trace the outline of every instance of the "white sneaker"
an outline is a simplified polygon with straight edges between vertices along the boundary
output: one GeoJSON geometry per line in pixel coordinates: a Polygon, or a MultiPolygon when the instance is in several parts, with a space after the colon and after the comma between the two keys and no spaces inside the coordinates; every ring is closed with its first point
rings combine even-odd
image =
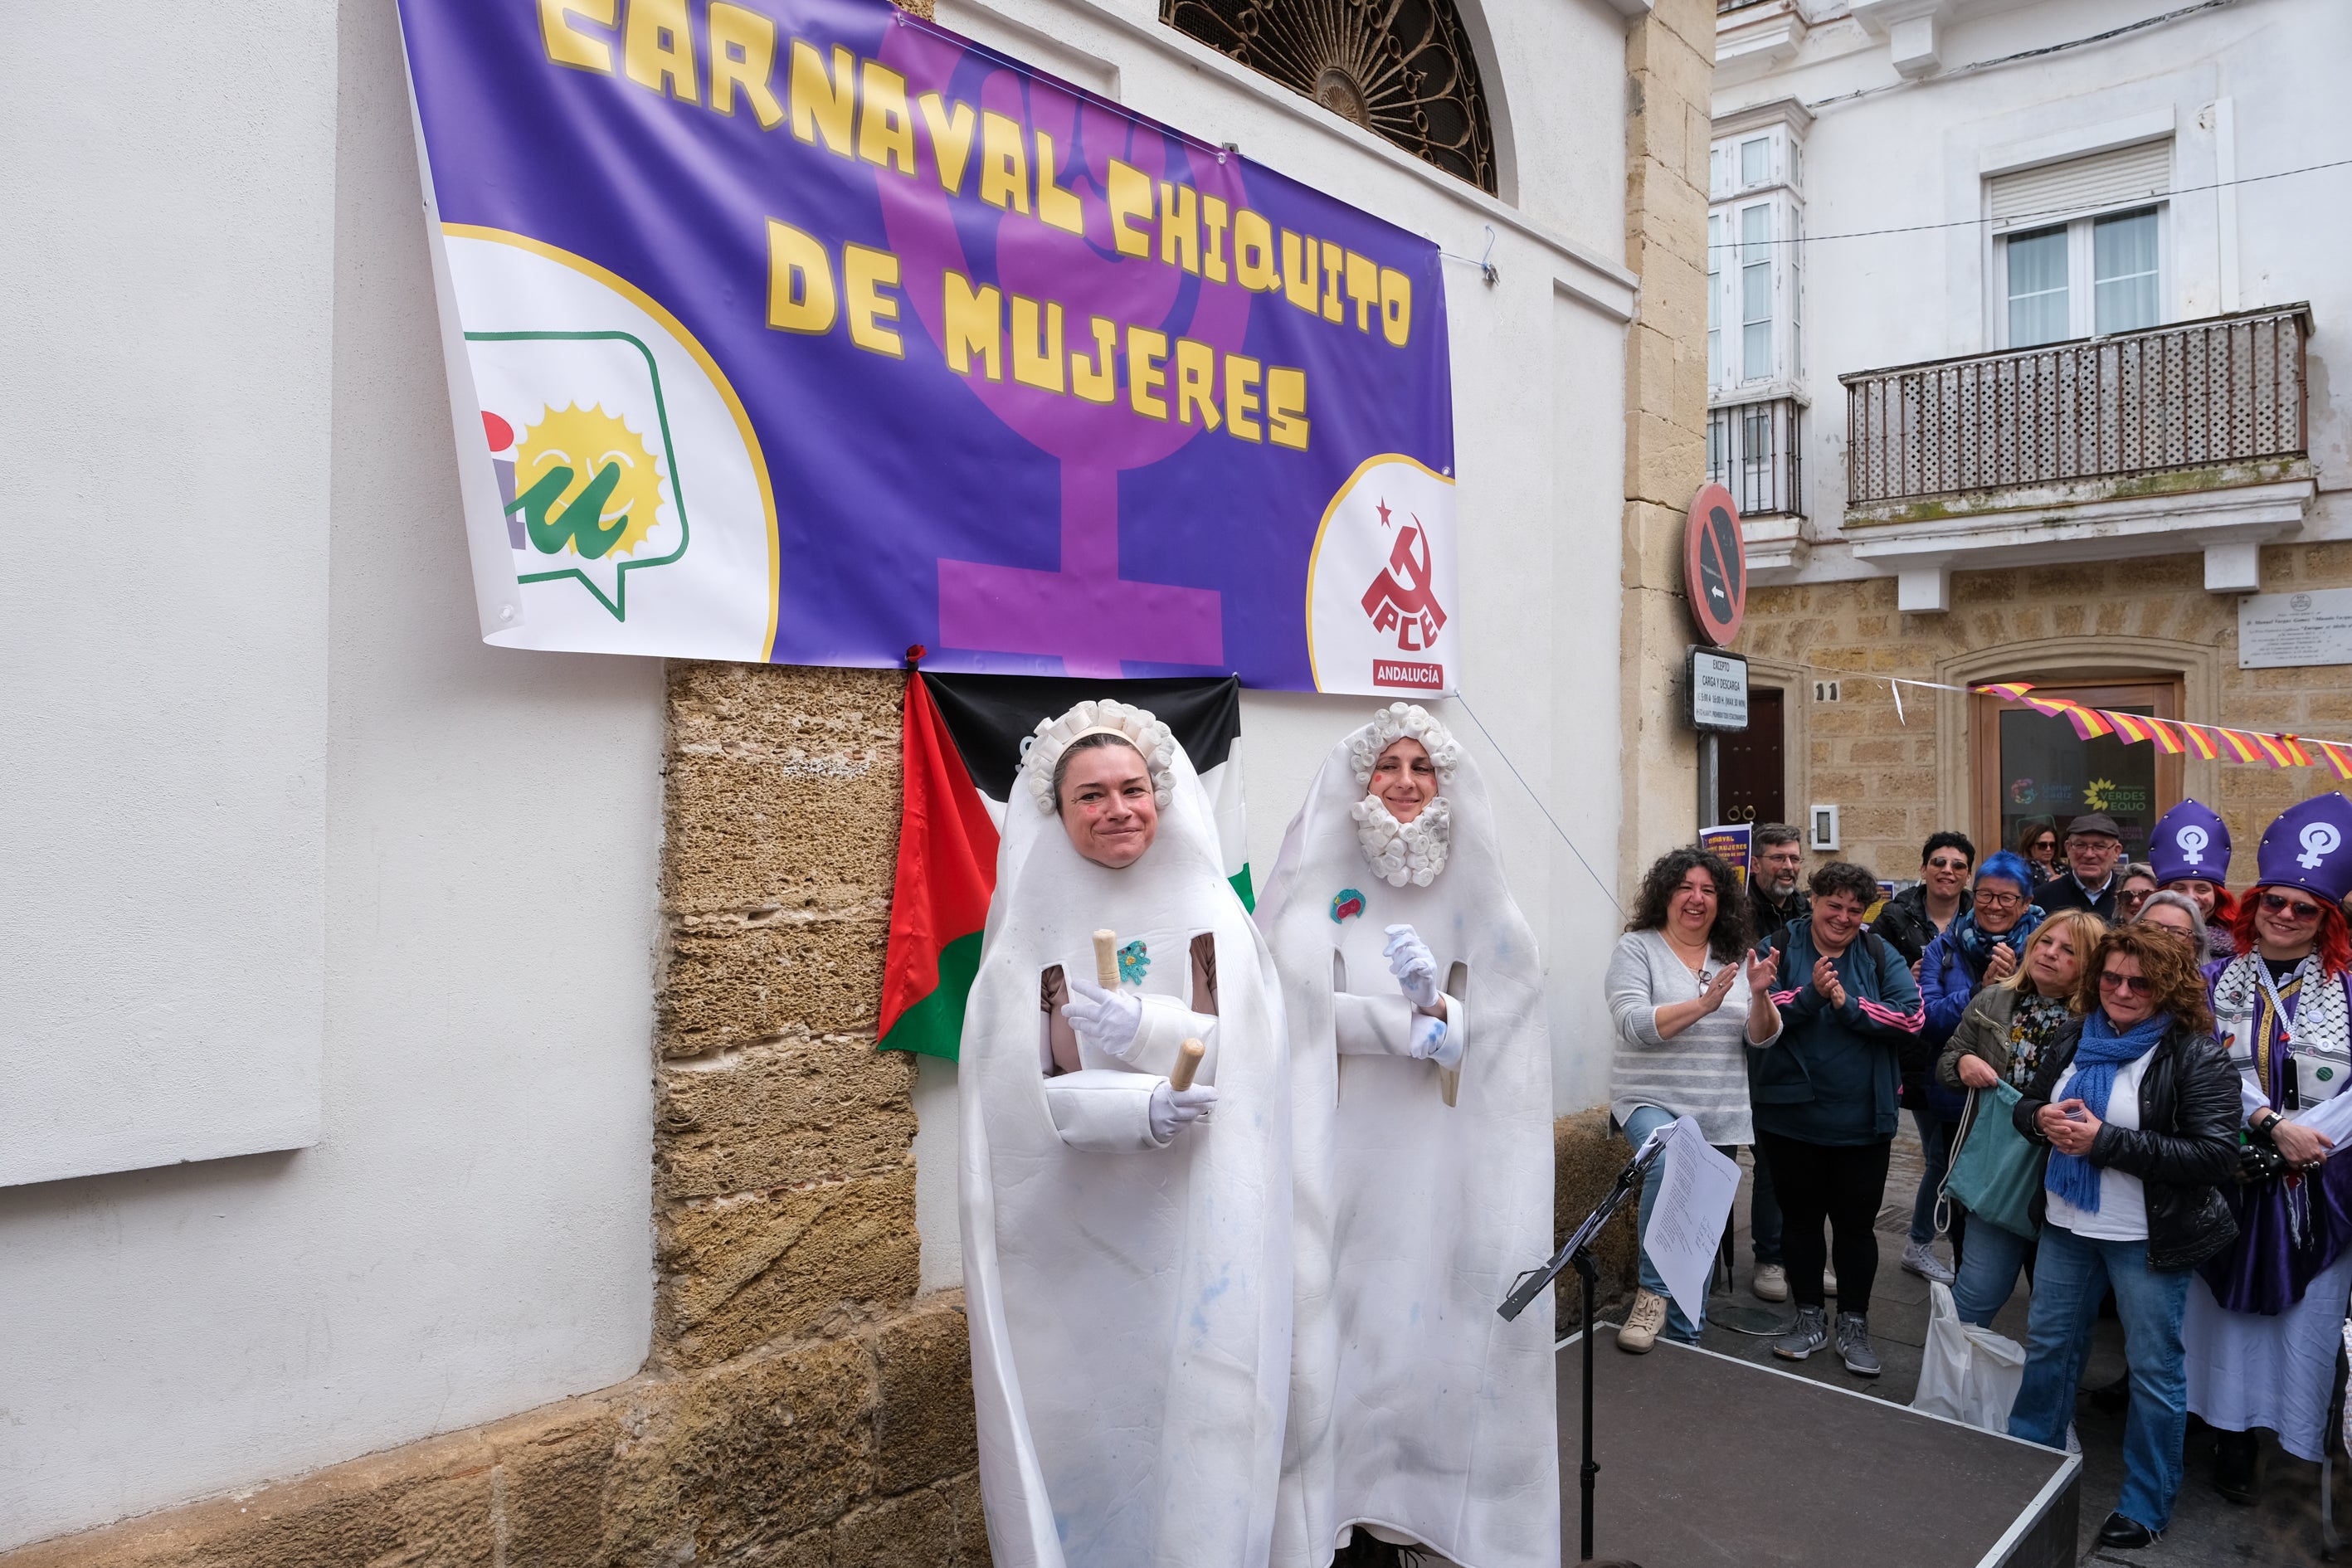
{"type": "Polygon", "coordinates": [[[1751,1279],[1751,1291],[1758,1299],[1770,1302],[1780,1302],[1789,1300],[1789,1290],[1784,1265],[1777,1263],[1759,1263],[1756,1268],[1751,1279]]]}
{"type": "Polygon", "coordinates": [[[1932,1244],[1914,1241],[1907,1245],[1901,1260],[1903,1269],[1932,1281],[1948,1287],[1956,1281],[1955,1271],[1937,1257],[1932,1248],[1932,1244]]]}
{"type": "Polygon", "coordinates": [[[1825,1264],[1822,1276],[1822,1288],[1825,1295],[1833,1296],[1838,1295],[1838,1281],[1833,1268],[1825,1264]]]}
{"type": "Polygon", "coordinates": [[[1616,1342],[1621,1350],[1633,1353],[1645,1353],[1652,1350],[1668,1321],[1668,1300],[1643,1288],[1640,1289],[1627,1321],[1619,1331],[1616,1342]]]}

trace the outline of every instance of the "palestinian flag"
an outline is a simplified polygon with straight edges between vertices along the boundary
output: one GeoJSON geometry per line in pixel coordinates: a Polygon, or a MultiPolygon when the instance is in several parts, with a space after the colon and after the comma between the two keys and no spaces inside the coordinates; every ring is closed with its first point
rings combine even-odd
{"type": "Polygon", "coordinates": [[[1241,769],[1239,683],[1237,678],[1094,680],[1053,678],[916,673],[909,680],[904,707],[902,820],[880,1019],[880,1046],[955,1059],[994,880],[1001,825],[1015,785],[1023,742],[1042,722],[1086,700],[1113,699],[1149,710],[1169,726],[1193,763],[1214,812],[1226,872],[1246,907],[1255,904],[1245,849],[1241,769]]]}

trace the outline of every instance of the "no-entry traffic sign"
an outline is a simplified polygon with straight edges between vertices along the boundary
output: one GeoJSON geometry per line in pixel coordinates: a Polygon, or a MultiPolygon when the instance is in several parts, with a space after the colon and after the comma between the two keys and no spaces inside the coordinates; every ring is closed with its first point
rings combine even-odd
{"type": "Polygon", "coordinates": [[[1731,495],[1723,485],[1710,482],[1700,489],[1689,507],[1685,542],[1685,590],[1690,609],[1700,634],[1714,647],[1727,647],[1737,637],[1744,616],[1747,574],[1739,517],[1731,495]]]}

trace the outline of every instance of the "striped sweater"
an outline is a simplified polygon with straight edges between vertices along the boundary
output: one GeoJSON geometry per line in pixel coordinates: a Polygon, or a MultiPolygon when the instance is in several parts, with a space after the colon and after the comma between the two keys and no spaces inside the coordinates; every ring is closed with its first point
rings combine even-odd
{"type": "MultiPolygon", "coordinates": [[[[1659,1035],[1654,1015],[1664,1006],[1698,998],[1704,987],[1657,931],[1642,931],[1622,936],[1606,973],[1606,990],[1617,1039],[1612,1075],[1611,1111],[1622,1125],[1638,1107],[1652,1106],[1674,1115],[1690,1114],[1710,1144],[1729,1145],[1753,1142],[1745,1047],[1749,993],[1744,973],[1734,979],[1721,1005],[1669,1039],[1659,1035]]],[[[1710,956],[1706,972],[1711,979],[1720,964],[1710,956]]]]}
{"type": "Polygon", "coordinates": [[[1780,1049],[1751,1054],[1751,1095],[1759,1131],[1817,1144],[1849,1147],[1891,1138],[1895,1131],[1899,1105],[1900,1052],[1925,1024],[1925,1008],[1907,964],[1891,945],[1864,931],[1832,963],[1847,1000],[1834,1008],[1811,984],[1816,957],[1809,920],[1793,923],[1772,942],[1781,953],[1773,997],[1784,1023],[1780,1049]]]}

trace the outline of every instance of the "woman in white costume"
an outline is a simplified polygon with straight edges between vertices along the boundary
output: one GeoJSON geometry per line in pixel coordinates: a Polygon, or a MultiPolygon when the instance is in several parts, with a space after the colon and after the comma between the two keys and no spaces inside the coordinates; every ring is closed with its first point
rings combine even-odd
{"type": "Polygon", "coordinates": [[[1291,1320],[1288,1077],[1280,1001],[1265,943],[1223,876],[1212,813],[1187,756],[1150,713],[1115,702],[1087,702],[1037,729],[1003,826],[996,883],[961,1047],[962,1239],[983,1497],[992,1551],[998,1568],[1257,1568],[1267,1562],[1280,1455],[1291,1320]],[[1098,987],[1090,937],[1101,927],[1116,931],[1120,984],[1098,987]],[[1188,1037],[1208,1047],[1192,1089],[1172,1089],[1171,1075],[1188,1037]]]}
{"type": "Polygon", "coordinates": [[[1550,1293],[1511,1323],[1495,1310],[1517,1277],[1553,1249],[1551,1072],[1539,963],[1532,934],[1507,887],[1488,801],[1475,768],[1444,728],[1419,707],[1397,703],[1377,712],[1328,755],[1286,835],[1257,919],[1273,942],[1290,1026],[1297,1121],[1297,1338],[1274,1561],[1283,1568],[1320,1568],[1358,1526],[1388,1542],[1418,1542],[1465,1568],[1557,1568],[1560,1552],[1550,1293]]]}
{"type": "Polygon", "coordinates": [[[2352,1141],[2352,935],[2342,904],[2352,887],[2352,802],[2331,793],[2293,806],[2266,828],[2258,851],[2258,881],[2238,900],[2235,957],[2207,968],[2217,1029],[2239,1073],[2248,1152],[2267,1154],[2270,1172],[2229,1192],[2240,1232],[2234,1244],[2205,1265],[2189,1290],[2184,1328],[2189,1408],[2217,1432],[2216,1485],[2232,1501],[2255,1500],[2258,1428],[2273,1428],[2286,1452],[2315,1463],[2326,1456],[2326,1419],[2352,1284],[2352,1164],[2339,1152],[2352,1141]]]}

